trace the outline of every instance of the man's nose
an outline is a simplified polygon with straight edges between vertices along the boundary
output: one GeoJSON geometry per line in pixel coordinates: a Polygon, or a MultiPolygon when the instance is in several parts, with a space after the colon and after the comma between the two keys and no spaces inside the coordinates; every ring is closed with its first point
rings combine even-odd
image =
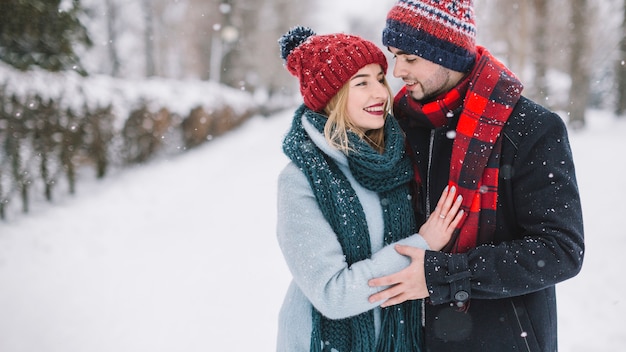
{"type": "Polygon", "coordinates": [[[398,60],[395,60],[394,62],[393,75],[394,77],[399,78],[405,75],[405,70],[402,65],[398,60]]]}

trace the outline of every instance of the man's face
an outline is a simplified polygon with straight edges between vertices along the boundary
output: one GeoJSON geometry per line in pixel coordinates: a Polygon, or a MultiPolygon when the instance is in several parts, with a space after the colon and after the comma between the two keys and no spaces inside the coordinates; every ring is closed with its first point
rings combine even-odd
{"type": "Polygon", "coordinates": [[[388,47],[388,49],[394,56],[395,62],[393,72],[394,77],[401,78],[404,82],[413,99],[423,102],[434,98],[441,94],[446,92],[453,88],[462,78],[463,74],[446,68],[415,55],[407,53],[395,47],[388,47]]]}

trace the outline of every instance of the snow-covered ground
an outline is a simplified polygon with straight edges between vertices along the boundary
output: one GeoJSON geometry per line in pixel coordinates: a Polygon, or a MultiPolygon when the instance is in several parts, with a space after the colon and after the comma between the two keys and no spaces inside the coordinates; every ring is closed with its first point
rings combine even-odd
{"type": "MultiPolygon", "coordinates": [[[[277,175],[287,160],[281,152],[281,140],[290,123],[291,110],[268,118],[256,117],[237,130],[176,158],[154,162],[99,181],[81,182],[76,196],[36,207],[31,214],[0,223],[0,352],[46,352],[273,351],[278,310],[290,278],[275,239],[275,200],[277,175]]],[[[614,351],[626,350],[626,335],[620,320],[626,313],[626,301],[620,294],[626,287],[620,262],[626,239],[623,223],[626,194],[621,178],[626,172],[623,153],[626,148],[626,121],[618,121],[605,112],[590,111],[588,129],[570,134],[583,201],[587,247],[585,263],[580,275],[558,286],[560,345],[563,352],[614,351]]]]}

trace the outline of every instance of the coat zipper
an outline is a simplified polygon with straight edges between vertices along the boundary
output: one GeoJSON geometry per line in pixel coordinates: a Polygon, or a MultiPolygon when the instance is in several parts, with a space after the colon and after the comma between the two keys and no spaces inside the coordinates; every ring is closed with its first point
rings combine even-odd
{"type": "Polygon", "coordinates": [[[429,147],[428,162],[426,180],[426,217],[428,218],[431,212],[430,207],[431,209],[430,198],[430,183],[433,154],[434,145],[435,131],[433,128],[430,132],[430,140],[429,147]]]}
{"type": "Polygon", "coordinates": [[[520,334],[522,337],[527,351],[531,352],[530,346],[529,346],[526,334],[529,332],[525,332],[520,319],[519,314],[516,307],[514,303],[511,299],[510,301],[511,305],[520,330],[520,334]]]}
{"type": "MultiPolygon", "coordinates": [[[[433,128],[430,133],[430,138],[429,149],[427,170],[426,179],[426,219],[430,216],[431,211],[430,210],[430,177],[433,155],[435,131],[433,128]]],[[[422,323],[422,327],[425,327],[426,323],[425,312],[425,300],[423,299],[421,303],[422,323]]]]}

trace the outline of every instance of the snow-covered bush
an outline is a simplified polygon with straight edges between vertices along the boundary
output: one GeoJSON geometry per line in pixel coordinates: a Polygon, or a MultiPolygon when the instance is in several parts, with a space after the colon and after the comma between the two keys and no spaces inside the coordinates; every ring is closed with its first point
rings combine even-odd
{"type": "Polygon", "coordinates": [[[63,193],[74,193],[81,170],[89,170],[99,178],[104,177],[110,170],[148,161],[160,155],[171,155],[199,145],[237,126],[259,110],[251,94],[211,82],[155,79],[130,81],[103,76],[84,77],[74,72],[51,73],[44,70],[18,71],[0,63],[0,219],[5,218],[9,207],[15,209],[21,202],[21,211],[28,212],[30,201],[53,200],[54,196],[63,193]]]}

